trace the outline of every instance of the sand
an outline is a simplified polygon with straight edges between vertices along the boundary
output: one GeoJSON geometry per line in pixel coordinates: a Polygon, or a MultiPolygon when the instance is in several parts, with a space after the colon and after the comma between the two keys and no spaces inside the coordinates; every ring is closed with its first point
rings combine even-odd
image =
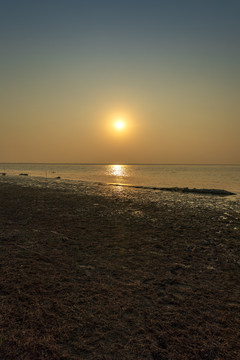
{"type": "Polygon", "coordinates": [[[77,194],[62,190],[44,189],[10,184],[6,181],[0,184],[0,356],[1,360],[14,359],[23,360],[48,359],[99,359],[208,360],[240,360],[240,294],[239,219],[233,216],[226,218],[221,210],[181,206],[171,207],[164,203],[143,202],[124,197],[118,200],[100,195],[91,195],[83,191],[77,194]]]}

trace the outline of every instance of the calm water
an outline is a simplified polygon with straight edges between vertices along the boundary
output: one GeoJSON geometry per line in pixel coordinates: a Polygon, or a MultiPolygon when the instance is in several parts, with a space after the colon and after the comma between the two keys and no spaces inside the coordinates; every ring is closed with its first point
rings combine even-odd
{"type": "Polygon", "coordinates": [[[224,189],[230,191],[240,194],[240,166],[206,165],[89,165],[37,164],[0,164],[0,168],[1,172],[6,172],[8,176],[18,175],[21,173],[28,173],[30,177],[49,179],[53,179],[59,176],[62,177],[60,181],[67,180],[108,183],[120,184],[139,185],[147,187],[178,187],[224,189]]]}

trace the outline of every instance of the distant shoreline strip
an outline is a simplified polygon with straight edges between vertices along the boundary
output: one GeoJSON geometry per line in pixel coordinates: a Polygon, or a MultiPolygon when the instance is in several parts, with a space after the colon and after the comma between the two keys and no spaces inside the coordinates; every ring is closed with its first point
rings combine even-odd
{"type": "Polygon", "coordinates": [[[202,194],[211,195],[224,196],[237,195],[234,193],[226,190],[216,189],[204,189],[206,188],[201,189],[184,187],[185,188],[175,187],[151,187],[138,185],[134,185],[120,184],[111,183],[107,185],[118,186],[129,187],[134,188],[147,189],[163,191],[175,192],[184,193],[189,193],[202,194]]]}

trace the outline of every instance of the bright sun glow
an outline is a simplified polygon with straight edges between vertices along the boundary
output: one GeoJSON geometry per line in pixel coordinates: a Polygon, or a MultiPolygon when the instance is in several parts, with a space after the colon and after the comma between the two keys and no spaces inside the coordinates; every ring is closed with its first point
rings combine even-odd
{"type": "Polygon", "coordinates": [[[118,130],[122,130],[125,126],[124,122],[121,120],[117,120],[115,123],[115,128],[118,130]]]}

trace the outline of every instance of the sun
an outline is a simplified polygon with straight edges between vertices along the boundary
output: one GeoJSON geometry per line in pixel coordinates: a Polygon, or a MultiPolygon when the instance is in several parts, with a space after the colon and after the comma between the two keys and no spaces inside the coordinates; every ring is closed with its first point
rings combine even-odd
{"type": "Polygon", "coordinates": [[[117,130],[123,130],[125,126],[125,124],[123,120],[121,119],[117,119],[119,120],[116,120],[114,125],[117,130]]]}

